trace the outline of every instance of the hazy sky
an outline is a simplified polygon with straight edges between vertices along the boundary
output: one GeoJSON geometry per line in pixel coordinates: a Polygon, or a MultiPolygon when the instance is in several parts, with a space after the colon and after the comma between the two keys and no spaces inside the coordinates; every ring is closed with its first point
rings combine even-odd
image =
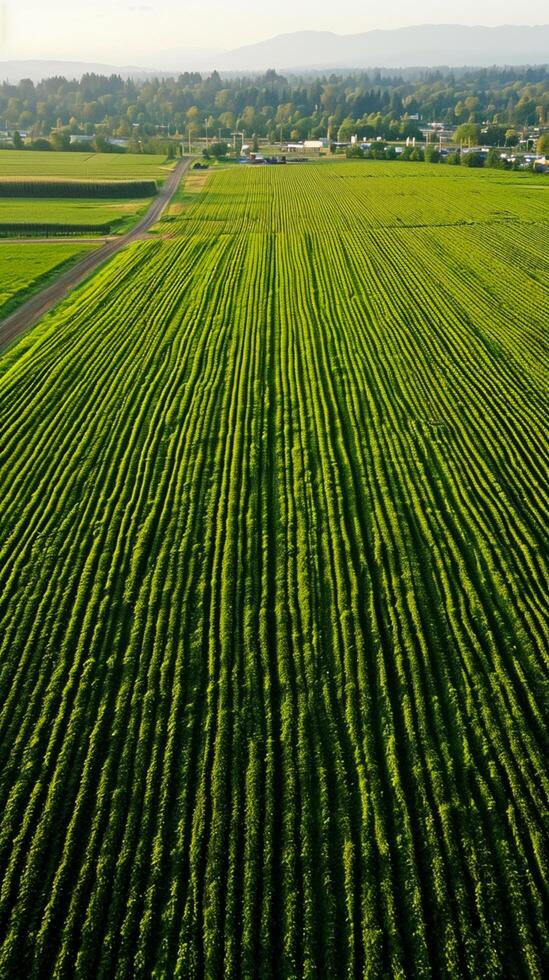
{"type": "Polygon", "coordinates": [[[542,0],[529,0],[528,4],[517,4],[515,0],[461,0],[457,5],[443,5],[437,0],[396,0],[368,5],[360,0],[274,0],[224,0],[152,0],[148,3],[119,0],[0,0],[0,58],[58,58],[76,60],[100,60],[123,64],[143,64],[154,61],[154,53],[190,47],[227,49],[267,38],[275,34],[304,29],[332,30],[341,33],[354,33],[375,28],[388,28],[423,23],[503,24],[535,24],[548,22],[547,3],[542,0]]]}

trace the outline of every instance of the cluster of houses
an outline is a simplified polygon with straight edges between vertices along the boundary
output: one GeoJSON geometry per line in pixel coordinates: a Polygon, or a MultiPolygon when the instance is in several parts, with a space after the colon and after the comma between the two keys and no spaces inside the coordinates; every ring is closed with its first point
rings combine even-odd
{"type": "Polygon", "coordinates": [[[526,153],[520,155],[504,153],[500,154],[502,159],[513,165],[517,162],[519,167],[526,169],[531,167],[535,171],[539,173],[549,173],[549,158],[545,155],[526,153]]]}

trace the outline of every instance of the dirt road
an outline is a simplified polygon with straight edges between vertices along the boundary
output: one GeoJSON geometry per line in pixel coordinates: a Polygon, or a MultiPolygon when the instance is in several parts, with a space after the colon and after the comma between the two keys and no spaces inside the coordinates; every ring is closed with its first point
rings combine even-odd
{"type": "MultiPolygon", "coordinates": [[[[128,244],[146,238],[148,230],[158,221],[163,211],[177,190],[181,179],[191,164],[191,160],[182,160],[176,166],[153,201],[147,212],[130,231],[118,238],[109,239],[99,248],[85,255],[52,283],[26,301],[15,311],[0,322],[0,351],[10,344],[35,324],[37,320],[67,296],[71,290],[92,274],[100,266],[128,244]]],[[[17,239],[11,239],[11,243],[16,243],[17,239]]],[[[73,238],[72,242],[77,242],[78,238],[73,238]]]]}

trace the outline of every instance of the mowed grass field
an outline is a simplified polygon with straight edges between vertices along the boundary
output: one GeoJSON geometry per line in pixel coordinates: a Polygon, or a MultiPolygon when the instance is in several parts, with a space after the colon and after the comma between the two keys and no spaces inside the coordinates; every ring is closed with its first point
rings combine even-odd
{"type": "Polygon", "coordinates": [[[0,358],[0,870],[0,973],[6,977],[441,977],[542,978],[547,954],[547,457],[548,197],[541,179],[412,165],[358,164],[219,170],[162,223],[171,239],[132,244],[0,358]]]}
{"type": "MultiPolygon", "coordinates": [[[[97,226],[101,229],[106,225],[110,226],[111,233],[119,233],[125,231],[149,206],[152,198],[126,200],[50,198],[0,198],[0,225],[7,224],[15,227],[9,234],[17,233],[17,225],[33,224],[65,227],[82,225],[97,226]]],[[[26,234],[22,229],[21,234],[26,234]]]]}
{"type": "Polygon", "coordinates": [[[119,179],[154,179],[160,182],[167,177],[175,162],[161,155],[135,154],[115,154],[71,152],[0,150],[0,177],[12,177],[63,178],[98,180],[119,179]]]}
{"type": "Polygon", "coordinates": [[[85,243],[71,243],[23,244],[1,242],[0,247],[0,318],[5,317],[9,312],[57,275],[70,263],[76,260],[95,246],[85,243]]]}

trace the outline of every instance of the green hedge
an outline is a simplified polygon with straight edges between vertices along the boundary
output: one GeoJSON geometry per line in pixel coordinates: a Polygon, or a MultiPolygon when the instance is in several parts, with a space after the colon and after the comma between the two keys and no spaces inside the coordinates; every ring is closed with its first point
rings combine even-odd
{"type": "Polygon", "coordinates": [[[63,198],[134,198],[155,196],[158,189],[155,180],[109,181],[36,180],[30,179],[20,180],[0,179],[0,197],[63,198]]]}
{"type": "Polygon", "coordinates": [[[35,235],[46,236],[69,235],[77,235],[83,233],[92,233],[102,235],[110,234],[111,226],[108,222],[102,225],[94,224],[73,224],[51,223],[18,223],[7,222],[5,223],[0,223],[0,237],[6,237],[16,235],[26,235],[31,236],[35,235]]]}

